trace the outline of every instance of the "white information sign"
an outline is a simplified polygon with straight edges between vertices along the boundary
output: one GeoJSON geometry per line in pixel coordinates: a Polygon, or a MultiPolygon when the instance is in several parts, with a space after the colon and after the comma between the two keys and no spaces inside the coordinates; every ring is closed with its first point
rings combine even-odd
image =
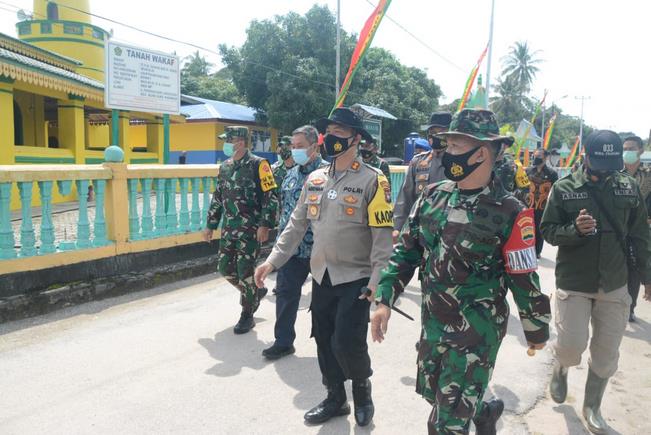
{"type": "Polygon", "coordinates": [[[110,40],[106,42],[105,57],[105,104],[107,108],[169,114],[180,114],[180,75],[179,58],[173,55],[115,42],[110,40]]]}

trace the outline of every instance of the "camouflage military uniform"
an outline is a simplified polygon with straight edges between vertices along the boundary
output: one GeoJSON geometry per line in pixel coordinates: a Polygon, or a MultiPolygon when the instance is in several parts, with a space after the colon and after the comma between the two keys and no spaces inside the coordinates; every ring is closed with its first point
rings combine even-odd
{"type": "Polygon", "coordinates": [[[258,308],[259,301],[253,279],[254,269],[258,253],[257,230],[260,227],[274,228],[276,224],[278,207],[277,197],[273,194],[276,186],[269,163],[265,160],[248,152],[243,158],[237,161],[230,158],[221,165],[218,177],[217,187],[213,195],[208,214],[207,227],[211,229],[217,229],[223,216],[219,253],[218,271],[233,285],[241,292],[240,302],[244,312],[252,313],[258,308]]]}
{"type": "MultiPolygon", "coordinates": [[[[377,302],[392,307],[402,292],[414,270],[425,259],[422,284],[423,297],[421,314],[422,328],[418,357],[417,392],[434,405],[428,424],[430,433],[445,434],[467,434],[472,417],[482,415],[483,405],[482,399],[490,379],[500,345],[507,329],[509,306],[506,300],[507,287],[513,293],[527,341],[533,343],[544,343],[549,337],[550,301],[540,290],[535,249],[533,213],[507,192],[499,181],[493,178],[492,183],[480,190],[464,192],[452,181],[444,181],[428,186],[414,206],[387,267],[382,274],[376,296],[377,302]]],[[[483,114],[470,113],[465,122],[482,123],[474,118],[483,114]]],[[[450,129],[464,132],[453,120],[450,129]]],[[[499,130],[493,118],[495,134],[499,130]]]]}
{"type": "Polygon", "coordinates": [[[465,433],[473,415],[480,412],[481,400],[491,376],[498,350],[506,330],[510,310],[506,299],[507,286],[513,292],[527,340],[535,343],[544,342],[548,337],[549,299],[541,293],[536,268],[535,250],[531,249],[511,254],[521,270],[507,272],[502,250],[509,239],[526,238],[533,243],[533,219],[521,204],[503,190],[499,183],[494,183],[479,194],[466,196],[451,182],[442,182],[432,186],[418,201],[401,235],[399,243],[380,281],[377,296],[384,304],[391,306],[407,284],[402,276],[409,276],[420,263],[423,256],[427,257],[423,285],[422,328],[418,362],[417,391],[429,401],[436,403],[436,426],[440,433],[465,433]],[[527,232],[523,236],[517,226],[521,222],[527,222],[527,232]]]}
{"type": "Polygon", "coordinates": [[[528,202],[529,188],[530,182],[522,165],[515,161],[511,155],[505,154],[502,159],[495,163],[494,173],[501,182],[506,191],[510,193],[525,204],[528,202]]]}
{"type": "MultiPolygon", "coordinates": [[[[277,147],[280,159],[272,165],[272,170],[275,180],[277,186],[282,186],[283,181],[287,174],[290,169],[296,165],[289,167],[285,166],[285,160],[289,159],[292,155],[290,145],[291,147],[291,137],[287,136],[283,136],[280,141],[277,147]]],[[[278,190],[277,193],[281,193],[278,190]]]]}
{"type": "Polygon", "coordinates": [[[390,169],[389,164],[383,159],[379,157],[375,154],[371,158],[367,160],[363,159],[364,163],[365,163],[373,167],[382,171],[386,178],[389,184],[391,180],[390,169]]]}

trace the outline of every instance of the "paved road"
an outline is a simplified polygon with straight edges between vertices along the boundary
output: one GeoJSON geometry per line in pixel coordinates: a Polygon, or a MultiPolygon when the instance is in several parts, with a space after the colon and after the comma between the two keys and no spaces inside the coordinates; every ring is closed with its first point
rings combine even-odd
{"type": "MultiPolygon", "coordinates": [[[[232,434],[345,434],[349,433],[406,434],[424,433],[430,406],[414,393],[415,358],[414,343],[418,335],[418,324],[393,315],[387,340],[383,344],[370,346],[374,370],[374,396],[377,412],[372,428],[356,428],[353,416],[335,419],[323,426],[308,427],[303,424],[302,414],[323,398],[314,345],[309,338],[309,286],[305,287],[298,319],[297,354],[273,363],[266,362],[259,353],[273,340],[274,297],[264,302],[256,316],[257,326],[252,333],[236,337],[231,330],[239,314],[235,291],[216,274],[161,287],[154,290],[75,307],[33,319],[0,325],[0,434],[130,434],[153,433],[232,434]]],[[[507,434],[539,433],[544,434],[581,433],[580,401],[554,408],[545,397],[552,359],[546,350],[528,358],[520,325],[512,313],[508,335],[501,349],[490,390],[506,401],[507,409],[498,433],[507,434]]],[[[607,409],[629,409],[609,422],[621,433],[651,433],[651,425],[627,417],[646,410],[634,399],[651,393],[651,376],[635,378],[619,378],[622,398],[628,389],[636,389],[626,408],[615,400],[607,409]]],[[[647,367],[639,372],[649,374],[651,326],[643,320],[625,340],[623,361],[647,367]]],[[[420,297],[416,287],[411,287],[400,307],[416,316],[420,297]]],[[[542,259],[541,275],[546,291],[553,289],[553,262],[542,259]]],[[[582,398],[579,385],[572,372],[570,380],[577,382],[570,393],[582,398]]],[[[645,306],[641,314],[651,320],[651,309],[645,306]]]]}

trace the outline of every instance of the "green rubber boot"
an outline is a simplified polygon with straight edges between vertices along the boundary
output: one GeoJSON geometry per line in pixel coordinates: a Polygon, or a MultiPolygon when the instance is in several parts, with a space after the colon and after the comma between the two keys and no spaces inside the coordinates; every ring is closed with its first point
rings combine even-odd
{"type": "Polygon", "coordinates": [[[552,377],[550,384],[550,394],[552,398],[555,402],[560,404],[565,402],[567,395],[568,388],[567,385],[568,368],[563,367],[557,360],[554,365],[552,377]]]}
{"type": "Polygon", "coordinates": [[[599,377],[591,370],[589,370],[585,388],[584,402],[583,407],[583,415],[586,421],[589,431],[595,434],[606,434],[608,426],[601,415],[600,410],[601,402],[609,379],[604,379],[599,377]]]}

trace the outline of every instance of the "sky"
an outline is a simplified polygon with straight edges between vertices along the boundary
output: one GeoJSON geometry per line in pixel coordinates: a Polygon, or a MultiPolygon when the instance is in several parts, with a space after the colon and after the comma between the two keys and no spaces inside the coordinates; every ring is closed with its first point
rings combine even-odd
{"type": "MultiPolygon", "coordinates": [[[[651,2],[632,0],[607,1],[599,0],[549,0],[545,1],[511,0],[495,0],[495,14],[491,79],[493,85],[501,72],[501,61],[515,41],[527,41],[543,60],[532,91],[532,98],[539,99],[548,89],[547,106],[554,102],[567,114],[581,116],[581,96],[585,96],[584,120],[594,127],[633,132],[646,139],[651,128],[651,37],[651,2]]],[[[394,53],[402,63],[424,69],[444,92],[441,104],[460,97],[468,74],[488,41],[491,0],[393,0],[387,15],[426,43],[427,48],[390,20],[383,20],[372,46],[382,47],[394,53]]],[[[91,0],[92,13],[214,50],[220,43],[238,47],[246,40],[246,29],[250,21],[267,19],[293,11],[303,14],[315,3],[326,4],[332,11],[336,9],[337,0],[185,0],[181,2],[154,0],[91,0]]],[[[113,29],[116,40],[185,56],[195,52],[195,48],[150,36],[94,17],[92,22],[108,30],[113,29]]],[[[341,25],[348,33],[358,33],[377,0],[341,0],[341,25]]],[[[0,31],[15,36],[16,6],[31,12],[33,0],[0,0],[0,31]]],[[[219,66],[219,55],[203,52],[210,61],[219,66]]],[[[486,60],[482,72],[486,82],[486,60]]]]}

